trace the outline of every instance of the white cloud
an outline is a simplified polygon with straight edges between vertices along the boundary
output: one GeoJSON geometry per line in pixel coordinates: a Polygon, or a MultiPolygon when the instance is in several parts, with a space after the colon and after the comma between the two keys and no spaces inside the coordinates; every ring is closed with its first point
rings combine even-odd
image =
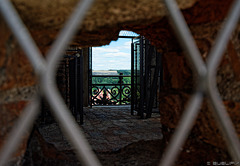
{"type": "Polygon", "coordinates": [[[106,46],[104,47],[94,47],[93,50],[93,54],[98,53],[99,54],[100,53],[113,52],[118,52],[121,50],[114,48],[109,48],[106,46]]]}
{"type": "Polygon", "coordinates": [[[115,60],[108,60],[109,63],[117,63],[119,61],[115,60]]]}
{"type": "Polygon", "coordinates": [[[133,42],[130,41],[128,41],[124,43],[124,46],[128,48],[131,48],[131,43],[133,42]]]}
{"type": "Polygon", "coordinates": [[[127,53],[123,52],[118,52],[114,53],[110,53],[104,54],[105,56],[114,58],[115,57],[131,57],[131,55],[127,53]]]}
{"type": "Polygon", "coordinates": [[[94,70],[100,70],[119,69],[130,69],[131,67],[131,40],[126,40],[128,41],[123,40],[119,40],[119,42],[113,42],[109,44],[111,45],[100,47],[94,47],[93,50],[92,55],[93,53],[93,59],[92,61],[94,70]]]}
{"type": "Polygon", "coordinates": [[[131,50],[131,42],[132,44],[131,40],[129,41],[124,42],[122,45],[121,45],[117,47],[116,48],[120,50],[125,50],[130,52],[131,50]]]}

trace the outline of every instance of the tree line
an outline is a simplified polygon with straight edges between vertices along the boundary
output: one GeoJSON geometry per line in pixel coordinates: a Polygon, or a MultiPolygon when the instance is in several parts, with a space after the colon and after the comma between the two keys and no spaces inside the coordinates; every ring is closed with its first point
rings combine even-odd
{"type": "MultiPolygon", "coordinates": [[[[104,74],[103,77],[94,77],[93,75],[92,79],[92,83],[95,84],[117,84],[121,83],[119,81],[119,77],[104,77],[104,74]]],[[[117,71],[120,76],[120,74],[121,72],[123,76],[130,76],[131,74],[131,70],[117,70],[117,71]]],[[[131,84],[131,77],[123,77],[122,82],[124,84],[131,84]]]]}

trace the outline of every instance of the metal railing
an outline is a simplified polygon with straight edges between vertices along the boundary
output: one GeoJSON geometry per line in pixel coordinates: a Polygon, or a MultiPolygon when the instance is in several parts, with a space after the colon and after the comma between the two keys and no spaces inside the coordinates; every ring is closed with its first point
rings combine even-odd
{"type": "Polygon", "coordinates": [[[126,105],[130,104],[131,98],[131,82],[129,83],[124,83],[124,78],[129,78],[132,76],[125,76],[120,73],[120,75],[94,75],[92,76],[92,80],[93,82],[91,86],[92,92],[91,101],[91,105],[95,106],[100,105],[126,105]],[[94,79],[95,78],[101,78],[101,82],[97,83],[94,79]],[[108,79],[107,82],[102,82],[104,78],[108,79]]]}
{"type": "MultiPolygon", "coordinates": [[[[25,109],[19,118],[13,129],[9,135],[6,142],[1,149],[0,158],[0,166],[5,165],[10,157],[17,148],[25,131],[30,129],[39,112],[38,107],[40,103],[40,95],[43,95],[47,100],[52,108],[53,113],[65,134],[75,149],[79,159],[83,162],[83,165],[90,165],[94,166],[101,165],[95,155],[92,151],[81,130],[75,122],[67,108],[57,89],[53,78],[55,78],[57,64],[61,57],[62,53],[76,32],[86,13],[94,0],[81,0],[74,11],[70,18],[67,22],[49,51],[45,60],[41,54],[30,34],[22,22],[12,4],[7,0],[0,0],[0,11],[3,17],[11,29],[26,54],[39,78],[40,92],[34,99],[25,109]]],[[[198,79],[198,84],[195,92],[192,96],[182,117],[170,143],[160,163],[163,166],[172,165],[176,159],[180,148],[184,143],[189,133],[198,114],[203,97],[206,94],[213,108],[213,114],[218,122],[218,126],[224,136],[230,154],[235,161],[240,161],[240,146],[239,139],[231,121],[224,107],[218,91],[216,87],[216,69],[222,57],[231,33],[236,25],[240,15],[240,0],[235,0],[225,22],[222,30],[220,31],[215,44],[211,51],[205,64],[201,57],[193,38],[180,10],[174,0],[163,0],[168,10],[169,17],[182,46],[186,52],[186,56],[193,65],[193,69],[198,79]]]]}

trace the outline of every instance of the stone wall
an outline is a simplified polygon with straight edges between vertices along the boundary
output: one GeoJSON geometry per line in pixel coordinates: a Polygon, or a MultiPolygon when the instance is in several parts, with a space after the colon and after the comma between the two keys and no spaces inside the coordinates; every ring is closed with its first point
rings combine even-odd
{"type": "MultiPolygon", "coordinates": [[[[165,10],[163,5],[157,0],[150,1],[146,0],[129,1],[125,0],[120,1],[116,0],[97,0],[89,12],[82,26],[72,44],[78,44],[83,47],[104,45],[110,43],[111,40],[117,40],[118,32],[122,29],[130,30],[145,36],[164,54],[164,77],[165,87],[159,96],[160,106],[160,111],[162,118],[162,123],[169,128],[174,129],[181,114],[184,109],[184,106],[191,93],[194,84],[191,70],[165,16],[165,10]]],[[[0,109],[0,128],[0,146],[2,145],[7,134],[18,117],[30,99],[37,90],[37,83],[35,75],[31,66],[3,19],[0,19],[0,109]]],[[[33,37],[43,54],[48,50],[73,8],[76,4],[77,0],[50,0],[37,1],[31,0],[12,0],[22,19],[29,29],[33,37]]],[[[204,58],[206,57],[212,45],[216,35],[232,1],[218,0],[179,0],[179,4],[189,25],[204,58]]],[[[239,115],[238,111],[239,105],[239,78],[239,30],[237,30],[228,45],[228,48],[220,67],[218,71],[217,83],[225,104],[240,134],[239,115]]],[[[216,146],[221,146],[221,138],[214,135],[219,135],[210,112],[208,106],[204,104],[193,132],[195,134],[204,141],[212,144],[216,146]]],[[[25,139],[20,149],[15,155],[16,159],[20,157],[24,154],[27,140],[25,139]]]]}
{"type": "MultiPolygon", "coordinates": [[[[164,54],[164,76],[165,86],[163,90],[160,94],[160,105],[159,107],[162,118],[162,123],[171,129],[175,129],[182,113],[191,94],[195,85],[190,67],[187,62],[181,50],[172,50],[164,54]]],[[[239,26],[238,26],[229,42],[225,53],[217,72],[217,85],[224,103],[240,137],[240,128],[239,124],[240,120],[239,103],[240,105],[239,94],[240,87],[239,74],[240,59],[239,44],[239,26]]],[[[192,134],[204,141],[218,147],[225,148],[225,144],[220,133],[220,132],[212,115],[211,108],[205,100],[195,125],[192,134]]],[[[223,22],[210,22],[212,23],[207,23],[189,26],[204,60],[206,60],[208,54],[213,44],[217,34],[223,22]]]]}
{"type": "MultiPolygon", "coordinates": [[[[24,108],[32,97],[37,91],[35,75],[31,66],[28,60],[20,48],[12,34],[9,29],[4,22],[0,21],[0,34],[1,38],[0,45],[0,124],[1,128],[0,131],[0,148],[4,143],[7,136],[13,125],[16,121],[24,108]]],[[[18,161],[24,154],[26,147],[29,133],[26,133],[24,140],[20,146],[19,150],[17,151],[12,159],[14,163],[18,161]]]]}

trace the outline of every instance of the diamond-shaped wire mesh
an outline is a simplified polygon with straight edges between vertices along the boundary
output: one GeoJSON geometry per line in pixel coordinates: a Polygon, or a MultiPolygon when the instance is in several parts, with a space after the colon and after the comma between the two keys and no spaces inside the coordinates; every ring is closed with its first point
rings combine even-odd
{"type": "MultiPolygon", "coordinates": [[[[100,165],[99,162],[82,133],[80,127],[75,123],[57,89],[56,85],[53,81],[56,72],[56,68],[57,64],[61,57],[61,53],[66,49],[67,45],[70,41],[76,32],[84,17],[86,13],[92,4],[93,0],[88,0],[80,1],[76,8],[69,19],[67,21],[63,29],[61,30],[59,35],[46,56],[46,60],[44,59],[31,36],[19,17],[16,11],[12,5],[8,0],[0,0],[0,10],[5,20],[11,29],[30,61],[36,73],[39,77],[39,83],[41,92],[48,101],[54,115],[58,121],[64,133],[74,147],[79,158],[85,165],[100,165]]],[[[41,100],[35,99],[24,111],[12,132],[10,133],[8,141],[1,150],[0,159],[0,165],[4,165],[8,160],[10,156],[14,151],[19,143],[24,132],[32,125],[37,114],[37,106],[41,100]]]]}
{"type": "MultiPolygon", "coordinates": [[[[185,141],[193,125],[198,114],[199,110],[204,95],[205,93],[214,109],[213,113],[223,134],[229,149],[230,154],[235,161],[240,161],[240,146],[238,137],[231,120],[225,110],[216,87],[216,69],[220,61],[231,33],[236,25],[240,15],[240,1],[236,0],[232,7],[225,23],[216,40],[216,44],[211,50],[206,65],[201,58],[200,53],[195,44],[192,36],[183,17],[174,0],[164,0],[170,19],[182,46],[187,53],[186,56],[193,65],[193,69],[198,79],[198,84],[195,92],[192,96],[179,124],[179,127],[174,134],[172,139],[160,164],[164,166],[173,164],[178,154],[180,148],[185,141]]],[[[35,70],[40,80],[39,84],[41,89],[41,92],[48,101],[58,122],[75,149],[80,160],[86,165],[91,165],[96,166],[100,164],[94,153],[90,149],[90,147],[77,124],[75,123],[57,89],[55,84],[51,78],[55,77],[57,63],[61,57],[60,56],[77,30],[93,1],[94,0],[83,0],[77,5],[76,9],[61,31],[58,37],[49,51],[45,61],[42,56],[34,41],[25,27],[11,3],[7,0],[0,0],[0,11],[6,21],[19,42],[35,70]]],[[[26,130],[30,129],[38,113],[38,107],[40,100],[38,95],[24,110],[17,123],[9,135],[8,140],[1,149],[0,160],[0,166],[6,164],[10,156],[14,152],[21,141],[21,137],[26,130]]]]}
{"type": "Polygon", "coordinates": [[[177,3],[173,0],[164,0],[167,9],[169,14],[169,18],[181,44],[182,44],[182,48],[186,51],[186,55],[188,59],[193,65],[193,70],[196,75],[198,80],[198,84],[195,92],[190,99],[185,111],[173,136],[162,160],[161,161],[160,165],[164,166],[173,164],[179,152],[179,150],[184,143],[194,123],[199,112],[200,106],[202,102],[204,94],[206,94],[211,104],[214,109],[213,114],[224,137],[230,154],[235,161],[240,161],[240,145],[238,137],[231,120],[228,115],[224,107],[218,91],[216,87],[216,71],[222,57],[228,41],[233,30],[236,26],[238,20],[240,16],[240,1],[236,0],[233,4],[223,28],[219,33],[216,39],[216,42],[210,52],[207,60],[207,64],[204,63],[200,55],[200,52],[197,47],[182,14],[177,6],[177,3]]]}

